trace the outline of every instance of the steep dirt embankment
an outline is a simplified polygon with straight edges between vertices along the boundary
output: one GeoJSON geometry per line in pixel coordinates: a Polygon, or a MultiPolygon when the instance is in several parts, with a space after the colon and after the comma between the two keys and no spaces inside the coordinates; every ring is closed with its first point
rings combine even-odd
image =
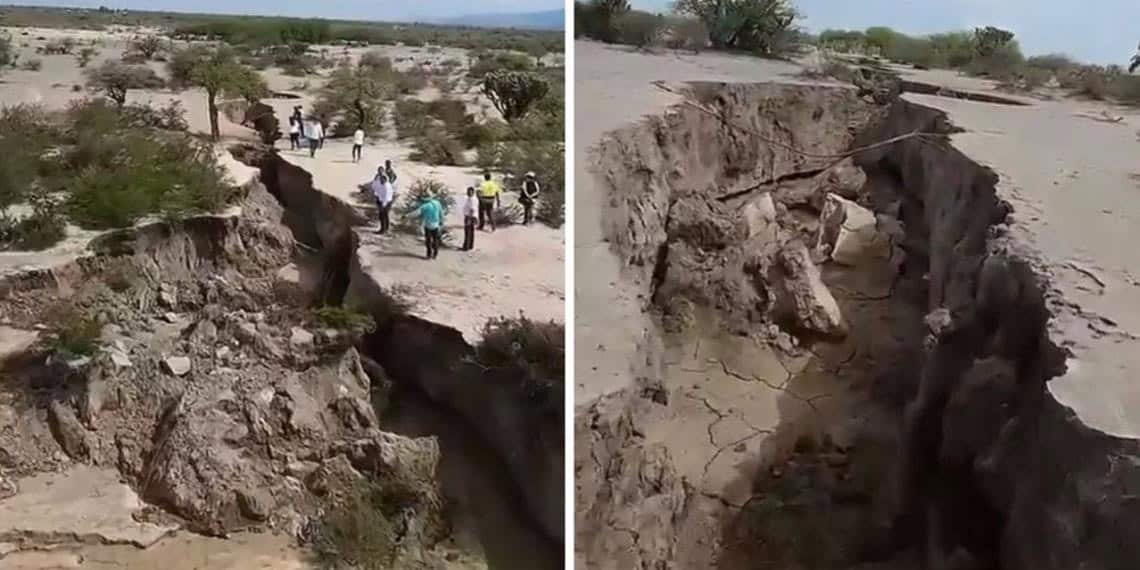
{"type": "MultiPolygon", "coordinates": [[[[311,175],[274,155],[248,155],[242,160],[259,167],[268,187],[292,213],[290,226],[298,237],[321,249],[323,298],[327,304],[351,303],[366,309],[376,318],[378,329],[364,338],[360,351],[378,364],[376,373],[387,377],[398,390],[412,390],[418,394],[408,397],[419,405],[429,401],[434,409],[425,412],[427,416],[449,418],[447,422],[427,421],[417,429],[441,429],[440,439],[462,446],[477,445],[483,449],[453,449],[454,457],[480,457],[479,464],[461,464],[456,467],[473,472],[466,490],[449,489],[466,497],[469,509],[482,502],[475,495],[496,496],[503,505],[495,509],[482,508],[470,514],[492,567],[560,568],[564,536],[562,395],[549,390],[532,390],[537,385],[518,370],[483,369],[473,360],[474,351],[455,328],[396,313],[397,301],[360,270],[355,229],[360,217],[351,206],[313,188],[311,175]]],[[[416,423],[401,420],[400,425],[416,423]]]]}
{"type": "Polygon", "coordinates": [[[612,187],[614,207],[607,214],[607,234],[650,296],[665,346],[636,392],[611,395],[581,411],[577,419],[578,545],[582,568],[739,568],[767,559],[774,567],[947,568],[1130,568],[1140,562],[1135,517],[1127,515],[1139,477],[1136,443],[1089,431],[1045,392],[1045,383],[1063,369],[1063,354],[1048,340],[1041,281],[1002,236],[1009,207],[995,195],[996,176],[952,148],[943,136],[950,130],[944,114],[902,101],[878,108],[844,90],[766,85],[696,85],[692,96],[737,126],[687,107],[615,134],[599,147],[600,173],[612,187]],[[726,343],[698,325],[710,311],[718,326],[760,340],[788,375],[782,383],[755,366],[706,357],[702,343],[726,343]],[[653,434],[672,424],[692,432],[684,418],[704,413],[709,437],[681,447],[653,434]],[[791,152],[790,145],[813,155],[828,155],[914,131],[930,134],[855,155],[854,161],[791,152]],[[719,461],[736,453],[744,493],[714,476],[719,461]],[[739,439],[723,435],[733,421],[750,426],[739,439]],[[781,394],[751,407],[746,398],[770,390],[781,394]],[[702,469],[690,467],[693,456],[709,458],[702,469]],[[750,387],[728,384],[752,377],[750,387]]]}

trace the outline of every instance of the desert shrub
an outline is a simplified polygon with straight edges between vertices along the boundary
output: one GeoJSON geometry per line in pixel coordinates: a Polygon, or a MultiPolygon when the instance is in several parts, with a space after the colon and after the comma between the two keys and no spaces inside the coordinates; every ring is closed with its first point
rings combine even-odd
{"type": "Polygon", "coordinates": [[[466,148],[481,148],[486,145],[494,143],[504,138],[507,132],[507,125],[500,121],[492,120],[486,123],[477,123],[473,121],[463,126],[459,134],[459,139],[466,148]]]}
{"type": "Polygon", "coordinates": [[[1063,54],[1046,54],[1048,55],[1035,56],[1029,57],[1026,61],[1026,65],[1033,68],[1045,70],[1055,74],[1075,68],[1079,65],[1071,58],[1063,54]]]}
{"type": "Polygon", "coordinates": [[[409,159],[415,161],[437,166],[461,166],[465,165],[464,149],[462,144],[443,129],[430,128],[423,134],[417,137],[413,143],[413,152],[409,155],[409,159]]]}
{"type": "Polygon", "coordinates": [[[43,65],[42,60],[36,58],[32,58],[24,61],[21,65],[21,69],[28,71],[37,71],[41,70],[43,65]]]}
{"type": "Polygon", "coordinates": [[[97,321],[85,313],[77,304],[64,302],[58,305],[48,313],[46,323],[54,336],[50,342],[49,347],[52,351],[66,357],[93,355],[98,347],[101,328],[97,321]]]}
{"type": "Polygon", "coordinates": [[[49,41],[42,47],[42,53],[49,55],[70,55],[77,45],[77,41],[72,38],[63,38],[49,41]]]}
{"type": "Polygon", "coordinates": [[[656,15],[638,11],[631,11],[617,18],[614,24],[616,27],[617,41],[623,44],[632,45],[639,48],[645,48],[655,45],[658,41],[664,22],[663,17],[656,15]]]}
{"type": "Polygon", "coordinates": [[[258,133],[259,139],[263,143],[267,145],[272,145],[281,138],[282,134],[279,127],[280,125],[273,107],[263,103],[259,102],[251,105],[246,109],[242,121],[243,125],[250,126],[258,133]]]}
{"type": "Polygon", "coordinates": [[[426,103],[415,99],[401,99],[396,102],[393,115],[398,137],[403,139],[422,136],[432,124],[432,120],[428,113],[426,103]]]}
{"type": "Polygon", "coordinates": [[[530,71],[535,68],[534,61],[526,55],[510,52],[484,52],[474,55],[474,62],[468,72],[469,77],[476,79],[481,79],[489,73],[497,71],[530,71]]]}
{"type": "Polygon", "coordinates": [[[615,42],[618,36],[616,21],[631,10],[629,0],[588,0],[588,2],[575,2],[575,37],[582,35],[605,42],[615,42]]]}
{"type": "Polygon", "coordinates": [[[564,185],[565,156],[563,143],[556,141],[526,141],[508,143],[497,146],[494,170],[513,175],[517,179],[521,180],[523,173],[534,171],[542,190],[535,212],[536,219],[551,227],[561,227],[564,222],[565,190],[564,185]]]}
{"type": "Polygon", "coordinates": [[[716,0],[677,0],[674,8],[679,14],[697,17],[707,26],[713,46],[724,49],[739,49],[763,55],[779,55],[791,49],[790,41],[795,31],[794,24],[799,15],[788,0],[749,0],[727,3],[716,0]]]}
{"type": "Polygon", "coordinates": [[[106,61],[101,66],[86,70],[88,87],[103,94],[120,106],[125,104],[128,92],[132,89],[157,89],[163,87],[165,83],[151,68],[144,66],[134,66],[112,61],[106,61]]]}
{"type": "Polygon", "coordinates": [[[159,36],[153,35],[144,35],[133,39],[130,44],[130,50],[140,55],[146,60],[154,59],[164,48],[163,40],[159,36]]]}
{"type": "Polygon", "coordinates": [[[667,37],[666,44],[671,49],[699,51],[705,48],[708,42],[708,30],[704,23],[699,20],[691,18],[671,18],[666,25],[666,33],[667,37]]]}
{"type": "Polygon", "coordinates": [[[120,120],[124,125],[139,129],[153,129],[184,132],[189,131],[189,126],[185,116],[185,111],[178,100],[172,100],[165,105],[157,108],[149,105],[141,104],[128,104],[119,109],[120,120]]]}
{"type": "Polygon", "coordinates": [[[225,173],[209,145],[180,133],[127,130],[109,132],[81,132],[75,146],[64,153],[63,161],[75,174],[66,184],[70,192],[68,207],[71,218],[82,227],[98,229],[128,226],[144,215],[157,212],[171,219],[196,213],[216,211],[231,198],[231,190],[226,184],[225,173]]]}
{"type": "Polygon", "coordinates": [[[0,249],[12,249],[26,251],[36,251],[46,249],[61,241],[66,236],[66,220],[61,209],[52,197],[42,194],[33,194],[29,200],[33,208],[32,213],[28,216],[18,219],[0,215],[0,249]]]}
{"type": "Polygon", "coordinates": [[[975,75],[989,77],[1000,81],[1007,80],[1016,74],[1025,62],[1024,58],[1016,42],[1010,41],[988,51],[984,55],[980,54],[965,66],[965,70],[969,73],[975,75]]]}
{"type": "Polygon", "coordinates": [[[80,68],[86,68],[92,58],[98,55],[99,51],[96,49],[90,46],[81,48],[77,55],[77,63],[80,68]]]}
{"type": "Polygon", "coordinates": [[[327,116],[325,121],[333,121],[349,132],[359,126],[368,131],[379,132],[382,128],[384,102],[396,95],[398,74],[391,66],[390,62],[384,58],[384,65],[363,58],[357,65],[342,65],[335,70],[321,91],[317,104],[327,116]]]}
{"type": "Polygon", "coordinates": [[[1059,76],[1059,80],[1062,87],[1072,91],[1074,95],[1082,96],[1095,100],[1103,100],[1108,96],[1109,88],[1109,80],[1105,70],[1097,66],[1084,66],[1076,70],[1059,76]]]}
{"type": "MultiPolygon", "coordinates": [[[[444,220],[455,207],[455,198],[451,191],[440,181],[429,178],[416,180],[408,189],[405,198],[396,208],[398,226],[405,231],[417,234],[421,232],[422,226],[417,216],[420,205],[429,197],[434,198],[440,202],[444,220]]],[[[449,237],[449,230],[445,223],[442,234],[445,240],[449,237]]]]}
{"type": "Polygon", "coordinates": [[[1131,105],[1140,105],[1140,77],[1133,75],[1125,75],[1121,74],[1113,77],[1109,84],[1108,92],[1110,97],[1123,103],[1131,105]]]}
{"type": "Polygon", "coordinates": [[[565,352],[565,326],[554,321],[540,322],[521,316],[516,318],[501,317],[492,319],[484,325],[482,340],[476,348],[476,356],[482,365],[494,367],[520,367],[535,377],[559,379],[564,378],[565,352]]]}
{"type": "MultiPolygon", "coordinates": [[[[309,321],[319,326],[346,332],[355,338],[371,332],[375,329],[376,324],[372,316],[353,307],[343,306],[323,306],[310,311],[309,321]]],[[[406,305],[401,311],[406,313],[406,305]]]]}
{"type": "Polygon", "coordinates": [[[495,107],[509,123],[514,122],[525,117],[536,103],[546,97],[550,90],[550,85],[548,81],[533,73],[509,71],[498,71],[487,74],[484,78],[482,84],[482,91],[491,101],[495,107]]]}

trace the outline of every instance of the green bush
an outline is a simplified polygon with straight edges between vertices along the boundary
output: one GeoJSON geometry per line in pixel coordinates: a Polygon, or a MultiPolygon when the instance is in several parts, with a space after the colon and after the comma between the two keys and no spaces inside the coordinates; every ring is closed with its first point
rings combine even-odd
{"type": "Polygon", "coordinates": [[[5,34],[0,34],[0,68],[6,67],[12,63],[13,59],[11,38],[5,34]]]}
{"type": "Polygon", "coordinates": [[[725,49],[739,49],[766,56],[780,55],[791,51],[796,33],[794,25],[799,16],[794,7],[788,0],[745,0],[727,3],[716,0],[678,0],[674,6],[678,14],[696,17],[705,23],[710,33],[710,39],[714,47],[725,49]]]}
{"type": "Polygon", "coordinates": [[[1048,71],[1055,74],[1072,69],[1079,65],[1069,57],[1063,54],[1048,54],[1040,56],[1034,56],[1027,59],[1026,64],[1027,66],[1048,71]]]}
{"type": "Polygon", "coordinates": [[[24,251],[37,251],[50,248],[63,239],[66,234],[66,220],[60,207],[49,196],[37,195],[30,199],[33,209],[32,215],[16,220],[0,214],[0,249],[10,249],[24,251]]]}
{"type": "Polygon", "coordinates": [[[481,341],[476,347],[476,358],[481,365],[496,368],[516,368],[525,372],[526,379],[521,387],[528,399],[536,403],[539,409],[556,413],[564,398],[563,389],[565,382],[565,328],[563,324],[552,321],[540,323],[521,316],[516,318],[494,318],[485,324],[481,341]]]}
{"type": "Polygon", "coordinates": [[[355,338],[371,332],[375,329],[376,324],[371,315],[359,311],[352,307],[338,306],[324,306],[311,311],[310,321],[322,327],[347,332],[355,338]]]}
{"type": "Polygon", "coordinates": [[[699,51],[704,49],[708,43],[708,30],[704,23],[698,20],[690,18],[672,18],[666,23],[667,45],[671,49],[699,51]]]}
{"type": "Polygon", "coordinates": [[[410,160],[436,166],[465,166],[464,149],[462,144],[442,129],[430,128],[423,134],[417,137],[413,143],[414,150],[409,156],[410,160]]]}
{"type": "Polygon", "coordinates": [[[617,39],[619,43],[630,45],[640,48],[647,48],[657,44],[664,25],[664,17],[639,11],[632,11],[618,17],[614,23],[617,33],[617,39]]]}
{"type": "Polygon", "coordinates": [[[89,316],[79,307],[73,303],[62,303],[48,313],[47,325],[54,335],[49,347],[52,351],[65,357],[82,356],[88,356],[94,354],[98,347],[101,328],[97,321],[89,316]]]}
{"type": "MultiPolygon", "coordinates": [[[[429,197],[435,198],[440,203],[444,220],[455,206],[455,197],[449,188],[438,180],[427,178],[417,180],[408,190],[405,198],[396,208],[398,224],[400,228],[411,233],[419,234],[423,228],[417,215],[421,204],[429,197]]],[[[445,239],[450,235],[445,223],[442,234],[445,239]]]]}
{"type": "Polygon", "coordinates": [[[371,481],[361,481],[355,488],[351,489],[341,504],[329,507],[319,524],[312,545],[319,561],[325,568],[339,568],[346,564],[362,570],[386,570],[391,568],[397,553],[397,526],[393,521],[400,513],[387,513],[385,490],[381,485],[371,481]]]}
{"type": "Polygon", "coordinates": [[[534,61],[529,57],[523,54],[511,52],[484,52],[474,56],[475,60],[468,72],[469,77],[473,79],[481,79],[489,73],[497,71],[532,71],[535,67],[534,61]]]}

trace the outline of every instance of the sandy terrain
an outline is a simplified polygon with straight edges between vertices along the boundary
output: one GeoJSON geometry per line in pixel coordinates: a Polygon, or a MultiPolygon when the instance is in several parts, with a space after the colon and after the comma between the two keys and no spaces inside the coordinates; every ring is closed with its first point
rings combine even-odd
{"type": "MultiPolygon", "coordinates": [[[[1140,436],[1140,389],[1130,379],[1140,360],[1134,350],[1140,318],[1130,309],[1140,303],[1140,284],[1135,275],[1139,252],[1126,246],[1129,227],[1140,214],[1140,205],[1131,199],[1140,188],[1131,151],[1135,149],[1140,112],[1064,98],[1017,107],[907,94],[908,99],[945,110],[967,132],[953,136],[955,144],[972,158],[995,169],[1001,178],[998,192],[1015,206],[1014,231],[1055,289],[1053,340],[1073,350],[1068,375],[1049,384],[1058,400],[1074,409],[1086,424],[1111,434],[1140,436]],[[1086,117],[1105,111],[1125,119],[1119,123],[1097,122],[1086,117]]],[[[576,101],[590,102],[589,111],[579,112],[576,127],[577,178],[575,201],[577,273],[594,277],[581,280],[577,288],[577,334],[592,341],[579,343],[577,358],[577,405],[628,385],[645,359],[628,339],[641,338],[648,325],[640,312],[639,287],[620,275],[621,264],[602,241],[600,212],[606,198],[590,171],[589,151],[605,133],[649,115],[661,113],[678,99],[653,87],[653,81],[788,81],[799,69],[791,64],[715,54],[645,54],[589,42],[576,42],[576,101]]],[[[943,71],[910,72],[914,79],[958,88],[993,91],[989,84],[943,71]]]]}

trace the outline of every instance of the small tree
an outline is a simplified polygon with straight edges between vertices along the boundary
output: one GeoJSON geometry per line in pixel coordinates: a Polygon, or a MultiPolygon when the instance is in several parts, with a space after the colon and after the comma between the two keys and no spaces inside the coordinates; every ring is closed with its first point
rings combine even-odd
{"type": "Polygon", "coordinates": [[[131,44],[131,48],[145,60],[151,60],[163,50],[163,43],[162,39],[155,35],[147,35],[135,38],[131,44]]]}
{"type": "Polygon", "coordinates": [[[528,43],[526,47],[526,51],[530,56],[535,58],[535,62],[536,66],[542,66],[542,59],[548,54],[548,50],[542,41],[535,40],[528,43]]]}
{"type": "Polygon", "coordinates": [[[776,55],[784,46],[784,41],[793,30],[793,25],[798,15],[788,0],[678,0],[674,8],[679,14],[695,16],[707,25],[713,46],[717,48],[749,50],[764,55],[776,55]]]}
{"type": "Polygon", "coordinates": [[[371,54],[365,54],[357,65],[343,64],[335,70],[322,90],[316,106],[331,119],[338,120],[337,132],[351,133],[357,127],[373,130],[380,129],[383,116],[383,105],[385,101],[395,96],[398,90],[398,74],[392,66],[390,60],[371,54]]]}
{"type": "Polygon", "coordinates": [[[86,68],[94,56],[98,55],[98,50],[93,47],[88,46],[80,49],[80,50],[77,56],[77,61],[80,68],[86,68]]]}
{"type": "Polygon", "coordinates": [[[113,61],[107,61],[98,67],[90,69],[86,72],[88,88],[102,93],[114,102],[117,106],[121,107],[126,103],[127,94],[130,89],[150,89],[161,88],[165,82],[150,68],[143,66],[135,66],[113,61]]]}
{"type": "Polygon", "coordinates": [[[974,33],[975,50],[980,57],[988,57],[1007,45],[1014,39],[1014,33],[991,26],[987,26],[983,28],[975,28],[974,33]]]}
{"type": "MultiPolygon", "coordinates": [[[[1130,64],[1128,68],[1128,73],[1133,73],[1138,68],[1140,68],[1140,46],[1137,47],[1137,53],[1131,59],[1130,64]]],[[[3,63],[2,56],[0,54],[0,63],[3,63]]],[[[0,48],[0,52],[2,52],[2,48],[0,48]]]]}
{"type": "Polygon", "coordinates": [[[180,86],[196,86],[206,91],[212,138],[217,139],[220,135],[217,99],[219,95],[239,96],[250,102],[255,102],[268,94],[268,88],[263,78],[254,70],[238,62],[233,51],[226,48],[211,50],[199,48],[191,48],[175,54],[170,63],[169,70],[173,81],[180,86]]]}
{"type": "Polygon", "coordinates": [[[593,0],[593,17],[594,21],[593,25],[598,28],[595,33],[599,36],[597,39],[607,42],[614,42],[617,36],[615,24],[616,19],[630,12],[631,8],[628,0],[593,0]]]}
{"type": "Polygon", "coordinates": [[[550,90],[549,82],[533,73],[504,71],[498,71],[488,74],[483,80],[482,91],[508,122],[513,122],[526,116],[533,105],[544,98],[550,90]]]}
{"type": "Polygon", "coordinates": [[[658,42],[664,21],[662,16],[640,12],[631,12],[619,17],[615,23],[619,40],[623,44],[632,45],[641,49],[649,48],[658,42]]]}

